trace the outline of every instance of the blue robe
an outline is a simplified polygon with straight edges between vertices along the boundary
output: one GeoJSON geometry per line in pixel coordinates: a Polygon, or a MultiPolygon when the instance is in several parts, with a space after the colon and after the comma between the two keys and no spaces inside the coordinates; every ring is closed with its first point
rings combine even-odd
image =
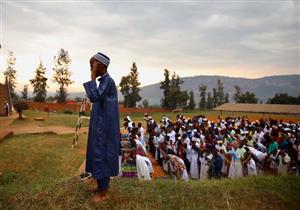
{"type": "Polygon", "coordinates": [[[95,179],[101,179],[106,177],[117,176],[119,172],[119,148],[120,140],[119,117],[119,111],[117,91],[114,80],[106,73],[99,79],[100,83],[98,88],[95,80],[90,81],[83,84],[88,97],[93,104],[89,128],[87,149],[86,158],[86,172],[90,172],[95,179]]]}

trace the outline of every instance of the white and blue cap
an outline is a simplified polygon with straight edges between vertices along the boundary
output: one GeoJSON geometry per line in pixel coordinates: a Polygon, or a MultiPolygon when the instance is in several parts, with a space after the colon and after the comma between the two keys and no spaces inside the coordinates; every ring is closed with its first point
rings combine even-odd
{"type": "Polygon", "coordinates": [[[107,68],[110,63],[110,58],[102,53],[99,52],[93,56],[95,59],[102,63],[103,63],[107,68]]]}

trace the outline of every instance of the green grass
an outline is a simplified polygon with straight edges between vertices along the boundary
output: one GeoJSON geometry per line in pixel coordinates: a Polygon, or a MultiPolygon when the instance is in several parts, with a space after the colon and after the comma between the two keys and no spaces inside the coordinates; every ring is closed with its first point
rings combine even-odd
{"type": "MultiPolygon", "coordinates": [[[[60,126],[75,127],[77,122],[78,114],[76,113],[71,114],[57,113],[50,113],[49,119],[46,112],[27,110],[23,113],[27,118],[23,120],[16,119],[12,124],[15,125],[35,125],[44,127],[45,126],[60,126]],[[33,119],[37,117],[44,117],[45,121],[37,121],[33,119]]],[[[209,111],[191,110],[187,110],[179,113],[167,112],[150,113],[154,120],[158,122],[162,119],[163,115],[165,115],[174,122],[177,115],[182,114],[187,117],[190,117],[201,114],[206,116],[212,120],[216,120],[220,113],[219,111],[209,111]]],[[[292,115],[270,114],[266,114],[264,115],[256,113],[251,113],[239,112],[235,113],[229,112],[222,112],[222,117],[231,116],[243,116],[247,115],[248,117],[257,119],[258,117],[269,118],[269,117],[274,118],[290,119],[294,121],[300,121],[300,115],[292,115]]],[[[129,115],[134,122],[141,122],[145,125],[144,117],[144,113],[130,113],[129,115]]],[[[124,122],[123,120],[127,115],[126,113],[120,113],[120,124],[122,128],[124,122]]],[[[86,127],[90,124],[88,120],[84,119],[81,127],[86,127]]]]}
{"type": "MultiPolygon", "coordinates": [[[[170,120],[175,121],[177,115],[181,114],[187,117],[192,117],[198,115],[204,115],[209,118],[207,119],[214,120],[215,120],[220,116],[221,116],[223,120],[225,117],[232,116],[242,117],[243,116],[247,116],[252,119],[264,118],[265,119],[270,118],[283,119],[287,119],[292,120],[298,122],[300,119],[300,115],[275,114],[268,114],[254,113],[238,112],[232,113],[234,112],[228,112],[212,111],[190,110],[184,110],[181,112],[176,112],[178,113],[170,112],[164,113],[166,112],[150,113],[150,114],[156,122],[160,122],[161,118],[162,119],[163,115],[166,115],[170,120]]],[[[140,122],[144,123],[144,113],[131,113],[127,114],[125,113],[121,113],[120,116],[120,121],[123,125],[123,120],[128,114],[134,122],[140,122]]]]}
{"type": "Polygon", "coordinates": [[[110,190],[111,200],[94,205],[90,200],[91,194],[87,189],[86,185],[78,182],[78,178],[73,177],[85,157],[86,135],[80,137],[78,147],[73,150],[71,148],[72,135],[31,135],[27,134],[10,137],[0,144],[0,171],[4,173],[0,178],[0,209],[100,209],[223,209],[300,209],[300,177],[290,176],[274,177],[270,176],[260,177],[248,177],[237,180],[224,179],[220,180],[192,181],[188,182],[168,180],[155,180],[148,182],[139,181],[135,179],[116,178],[112,180],[110,190]]]}
{"type": "MultiPolygon", "coordinates": [[[[23,114],[26,118],[22,120],[17,119],[11,124],[14,125],[27,125],[48,126],[62,126],[73,127],[75,128],[77,121],[78,117],[78,113],[71,114],[57,113],[50,112],[49,117],[48,119],[48,116],[46,112],[38,111],[27,110],[23,112],[23,114]],[[44,117],[45,121],[37,121],[33,119],[37,117],[44,117]]],[[[87,127],[89,123],[88,124],[88,120],[84,119],[82,125],[83,127],[87,127]]]]}

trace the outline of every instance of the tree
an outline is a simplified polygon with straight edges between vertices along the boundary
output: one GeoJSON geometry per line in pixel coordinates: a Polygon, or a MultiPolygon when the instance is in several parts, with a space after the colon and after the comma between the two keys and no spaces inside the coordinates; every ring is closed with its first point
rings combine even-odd
{"type": "Polygon", "coordinates": [[[225,97],[223,84],[220,79],[219,81],[218,79],[217,84],[217,94],[216,92],[217,96],[216,105],[218,106],[224,104],[225,100],[225,97]]]}
{"type": "Polygon", "coordinates": [[[51,96],[47,97],[46,101],[51,101],[51,102],[55,100],[55,97],[51,96]]]}
{"type": "Polygon", "coordinates": [[[213,88],[212,103],[212,108],[216,107],[218,103],[218,94],[216,88],[213,88]]]}
{"type": "Polygon", "coordinates": [[[36,73],[35,78],[31,79],[30,82],[34,89],[33,92],[33,100],[39,102],[44,102],[46,98],[47,90],[46,91],[47,85],[47,80],[48,80],[45,76],[46,68],[43,66],[42,61],[41,61],[37,68],[35,72],[36,73]]]}
{"type": "Polygon", "coordinates": [[[21,119],[22,121],[23,117],[22,114],[23,110],[27,110],[29,108],[27,103],[24,101],[18,101],[13,104],[14,108],[17,112],[19,115],[19,119],[21,119]]]}
{"type": "Polygon", "coordinates": [[[163,95],[164,95],[162,99],[161,100],[162,107],[167,108],[165,109],[169,109],[170,107],[168,99],[170,91],[170,77],[169,79],[170,73],[168,69],[164,69],[164,77],[165,77],[164,81],[161,81],[161,84],[160,89],[164,90],[163,91],[163,95]]]}
{"type": "Polygon", "coordinates": [[[173,108],[181,107],[179,108],[187,108],[187,103],[189,99],[189,93],[186,91],[181,91],[179,92],[178,93],[178,94],[176,98],[177,99],[176,104],[177,105],[173,108]]]}
{"type": "Polygon", "coordinates": [[[229,94],[227,92],[225,96],[225,101],[223,102],[228,103],[229,103],[229,94]]]}
{"type": "Polygon", "coordinates": [[[7,77],[7,78],[9,82],[9,88],[12,98],[15,99],[17,98],[17,94],[14,92],[16,85],[16,71],[15,67],[16,63],[16,57],[14,57],[14,55],[12,51],[9,51],[9,56],[7,60],[7,67],[5,71],[3,72],[5,77],[7,77]]]}
{"type": "Polygon", "coordinates": [[[267,103],[272,104],[300,104],[299,98],[300,100],[300,95],[299,93],[298,97],[289,96],[287,93],[276,93],[274,97],[268,99],[267,103]]]}
{"type": "Polygon", "coordinates": [[[165,69],[164,76],[165,76],[165,80],[161,82],[161,86],[160,87],[164,92],[164,96],[161,100],[162,104],[163,107],[167,109],[174,109],[178,107],[185,108],[187,104],[187,100],[189,99],[189,95],[187,91],[181,91],[181,89],[180,85],[183,84],[183,80],[180,79],[179,74],[178,76],[175,72],[172,74],[171,81],[169,77],[170,75],[169,70],[165,69]]]}
{"type": "Polygon", "coordinates": [[[28,98],[28,85],[24,85],[23,87],[23,91],[21,91],[22,99],[23,99],[27,100],[28,98]]]}
{"type": "Polygon", "coordinates": [[[206,105],[207,109],[212,109],[213,107],[213,99],[211,95],[211,92],[208,92],[207,95],[207,107],[206,105]]]}
{"type": "Polygon", "coordinates": [[[233,99],[237,104],[238,102],[238,100],[241,94],[241,88],[237,85],[234,86],[235,90],[235,94],[233,95],[233,99]]]}
{"type": "Polygon", "coordinates": [[[62,49],[58,52],[58,56],[56,57],[55,55],[54,60],[54,66],[53,70],[54,70],[53,82],[58,84],[59,86],[59,90],[57,90],[57,93],[56,98],[59,103],[65,102],[67,99],[68,94],[67,93],[67,87],[74,82],[70,80],[71,74],[71,72],[69,70],[69,65],[71,64],[71,60],[69,56],[68,51],[62,49]]]}
{"type": "Polygon", "coordinates": [[[129,78],[129,83],[131,87],[131,107],[136,107],[136,103],[142,99],[140,95],[139,96],[140,88],[139,86],[142,84],[139,82],[138,75],[137,67],[135,63],[136,62],[133,62],[130,73],[129,78]]]}
{"type": "Polygon", "coordinates": [[[129,75],[125,76],[122,77],[121,80],[120,84],[119,84],[121,88],[121,92],[124,97],[124,103],[126,107],[136,107],[136,103],[142,99],[140,95],[139,96],[140,88],[140,84],[141,84],[138,79],[138,73],[136,64],[134,62],[131,67],[129,75]]]}
{"type": "Polygon", "coordinates": [[[256,97],[255,93],[252,93],[248,91],[244,92],[246,93],[241,94],[239,101],[239,103],[252,103],[257,104],[259,99],[257,98],[256,97]]]}
{"type": "Polygon", "coordinates": [[[149,103],[147,99],[144,99],[142,102],[144,108],[148,108],[149,107],[149,103]]]}
{"type": "Polygon", "coordinates": [[[194,93],[192,89],[189,93],[189,100],[188,109],[189,109],[193,110],[195,107],[196,106],[194,98],[194,93]]]}
{"type": "Polygon", "coordinates": [[[76,97],[73,99],[77,102],[82,102],[83,99],[80,97],[76,97]]]}
{"type": "Polygon", "coordinates": [[[128,76],[123,76],[121,79],[120,83],[119,85],[121,89],[120,90],[122,94],[124,97],[124,106],[128,107],[129,105],[130,93],[129,78],[128,76]]]}
{"type": "Polygon", "coordinates": [[[259,99],[257,98],[256,97],[255,93],[250,93],[252,92],[246,91],[244,94],[241,89],[238,85],[235,85],[234,87],[236,91],[233,97],[233,99],[234,99],[236,103],[253,103],[257,104],[259,99]]]}
{"type": "Polygon", "coordinates": [[[202,109],[202,110],[207,108],[206,95],[207,86],[203,84],[200,85],[202,86],[199,86],[200,97],[199,108],[202,109]]]}

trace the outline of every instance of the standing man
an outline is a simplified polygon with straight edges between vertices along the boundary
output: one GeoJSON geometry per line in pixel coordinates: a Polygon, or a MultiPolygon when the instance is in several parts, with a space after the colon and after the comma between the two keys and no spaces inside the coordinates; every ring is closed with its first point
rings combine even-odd
{"type": "Polygon", "coordinates": [[[93,198],[94,203],[109,199],[107,192],[109,185],[110,177],[119,175],[119,148],[120,140],[119,117],[119,112],[117,92],[116,86],[114,81],[107,72],[107,68],[110,62],[110,58],[101,53],[97,53],[90,59],[91,75],[91,81],[87,82],[83,84],[88,97],[93,104],[89,128],[87,149],[86,158],[86,172],[91,174],[97,181],[98,189],[93,198]],[[99,85],[97,88],[96,78],[99,77],[99,85]]]}

